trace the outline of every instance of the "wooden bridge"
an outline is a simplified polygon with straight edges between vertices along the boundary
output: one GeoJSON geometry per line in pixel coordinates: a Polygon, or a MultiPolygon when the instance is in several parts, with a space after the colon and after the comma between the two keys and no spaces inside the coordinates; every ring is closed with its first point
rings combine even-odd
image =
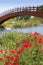
{"type": "Polygon", "coordinates": [[[35,6],[31,7],[25,7],[12,9],[4,12],[0,14],[0,25],[7,20],[14,17],[21,16],[34,16],[43,18],[43,11],[42,10],[43,8],[36,6],[38,7],[33,7],[35,6]]]}

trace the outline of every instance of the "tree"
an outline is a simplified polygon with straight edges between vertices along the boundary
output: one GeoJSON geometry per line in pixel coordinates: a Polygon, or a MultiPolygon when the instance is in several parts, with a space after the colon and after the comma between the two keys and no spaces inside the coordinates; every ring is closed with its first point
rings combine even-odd
{"type": "Polygon", "coordinates": [[[42,12],[43,12],[43,5],[39,6],[39,11],[42,12]]]}

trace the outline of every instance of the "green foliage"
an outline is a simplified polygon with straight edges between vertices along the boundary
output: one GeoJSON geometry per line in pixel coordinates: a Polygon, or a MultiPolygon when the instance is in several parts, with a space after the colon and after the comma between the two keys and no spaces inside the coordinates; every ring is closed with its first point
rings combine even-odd
{"type": "Polygon", "coordinates": [[[43,24],[43,19],[36,17],[31,18],[28,16],[24,17],[26,16],[22,17],[24,16],[20,17],[16,17],[7,21],[6,22],[2,24],[2,26],[12,28],[20,28],[31,27],[38,26],[42,24],[43,24]]]}
{"type": "Polygon", "coordinates": [[[40,5],[42,6],[38,6],[40,7],[39,11],[43,12],[43,5],[40,5]]]}

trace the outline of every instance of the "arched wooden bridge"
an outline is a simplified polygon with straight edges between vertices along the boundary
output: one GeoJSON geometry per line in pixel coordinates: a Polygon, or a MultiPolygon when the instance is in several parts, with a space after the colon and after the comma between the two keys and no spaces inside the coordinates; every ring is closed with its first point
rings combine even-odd
{"type": "Polygon", "coordinates": [[[33,7],[35,6],[31,7],[25,7],[12,9],[4,12],[0,14],[0,24],[1,24],[7,20],[14,17],[21,16],[34,16],[43,18],[43,11],[39,11],[42,9],[43,9],[43,8],[39,7],[33,7]]]}

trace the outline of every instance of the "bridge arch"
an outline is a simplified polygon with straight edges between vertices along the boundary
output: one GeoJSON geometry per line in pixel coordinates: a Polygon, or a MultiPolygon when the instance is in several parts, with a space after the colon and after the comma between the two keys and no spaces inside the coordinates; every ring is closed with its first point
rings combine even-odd
{"type": "Polygon", "coordinates": [[[10,10],[9,10],[5,12],[0,15],[0,24],[1,24],[7,20],[14,17],[21,16],[34,16],[43,18],[43,12],[38,11],[40,10],[40,7],[24,7],[26,8],[22,7],[24,8],[18,8],[10,10]]]}

